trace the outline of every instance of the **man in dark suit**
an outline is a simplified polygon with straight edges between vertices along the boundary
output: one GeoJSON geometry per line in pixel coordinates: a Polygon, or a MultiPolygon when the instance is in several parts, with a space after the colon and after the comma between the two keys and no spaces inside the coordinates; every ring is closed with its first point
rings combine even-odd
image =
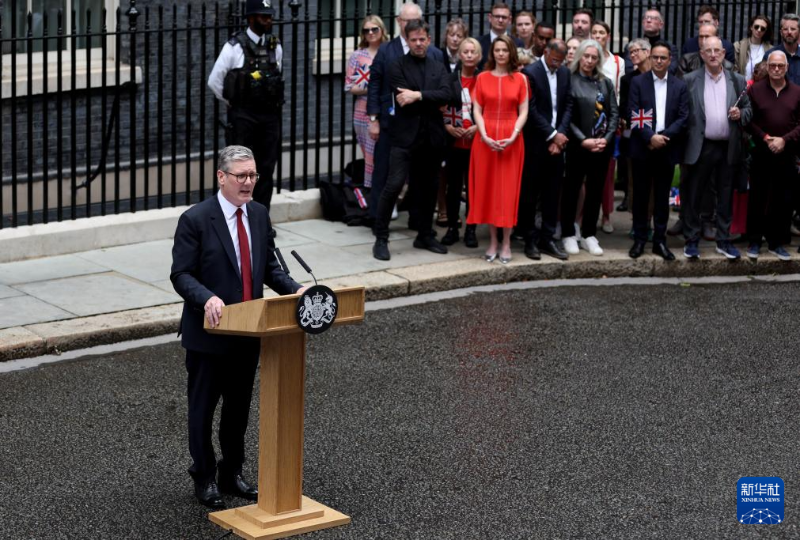
{"type": "Polygon", "coordinates": [[[568,141],[567,136],[571,118],[572,100],[570,89],[570,70],[562,65],[567,51],[566,45],[562,40],[553,39],[546,45],[542,59],[527,66],[523,71],[530,81],[529,117],[523,131],[526,148],[518,213],[518,230],[524,235],[526,256],[535,260],[541,259],[540,251],[561,260],[566,260],[568,256],[559,243],[553,239],[557,223],[560,184],[564,171],[564,150],[568,141]],[[541,233],[535,226],[535,215],[538,202],[541,202],[541,233]]]}
{"type": "Polygon", "coordinates": [[[657,42],[650,52],[651,71],[632,78],[628,104],[631,121],[630,153],[633,166],[633,216],[634,244],[628,254],[633,258],[638,258],[643,254],[648,235],[648,212],[651,184],[653,191],[653,252],[668,261],[676,259],[666,246],[666,233],[669,214],[669,195],[675,166],[680,160],[683,134],[687,124],[689,112],[689,99],[686,84],[678,78],[668,74],[671,58],[671,48],[666,42],[657,42]]]}
{"type": "Polygon", "coordinates": [[[188,404],[189,448],[193,463],[189,470],[195,484],[195,495],[202,504],[214,508],[224,508],[221,491],[256,501],[258,491],[241,476],[244,459],[244,441],[260,344],[259,339],[209,334],[203,329],[204,319],[213,327],[218,326],[223,306],[262,297],[264,283],[280,294],[298,293],[304,289],[284,272],[275,257],[268,211],[265,206],[251,200],[258,176],[252,151],[242,146],[227,146],[220,151],[217,179],[220,188],[217,194],[192,207],[180,217],[174,239],[172,268],[170,278],[176,291],[185,301],[180,325],[188,375],[188,404]],[[219,439],[222,460],[217,463],[212,442],[212,425],[215,409],[221,397],[223,402],[220,420],[219,439]]]}
{"type": "Polygon", "coordinates": [[[410,189],[417,193],[413,201],[418,218],[418,233],[413,245],[417,248],[443,254],[448,250],[436,240],[432,229],[433,213],[435,207],[439,173],[446,143],[446,138],[441,107],[453,99],[448,75],[442,62],[426,54],[430,40],[428,24],[421,20],[407,22],[406,29],[410,50],[408,54],[395,61],[389,68],[388,77],[397,106],[390,118],[389,133],[391,138],[390,173],[380,197],[376,211],[374,257],[380,260],[390,260],[388,245],[389,225],[393,208],[406,179],[410,179],[410,189]]]}
{"type": "MultiPolygon", "coordinates": [[[[712,6],[708,5],[701,5],[698,10],[697,19],[698,28],[705,24],[712,24],[718,31],[720,20],[720,15],[718,10],[712,6]]],[[[684,56],[690,53],[699,52],[702,46],[698,36],[688,38],[681,50],[681,55],[684,56]]],[[[735,50],[733,45],[729,40],[719,37],[725,50],[725,60],[731,64],[735,64],[735,50]]]]}
{"type": "MultiPolygon", "coordinates": [[[[643,38],[648,40],[652,46],[659,41],[665,41],[669,44],[672,58],[669,70],[671,75],[676,73],[680,57],[678,49],[675,45],[665,40],[662,36],[662,31],[664,24],[663,18],[659,10],[654,7],[650,7],[645,12],[642,19],[643,38]]],[[[625,53],[625,74],[634,71],[635,67],[628,52],[625,53]]]]}
{"type": "MultiPolygon", "coordinates": [[[[371,65],[367,107],[370,123],[368,128],[370,137],[377,142],[374,152],[374,165],[369,209],[371,217],[375,218],[379,199],[387,179],[389,168],[390,138],[388,131],[389,127],[390,111],[399,107],[393,102],[391,88],[387,73],[392,63],[408,53],[409,47],[407,40],[406,27],[409,21],[422,19],[422,12],[420,6],[408,1],[400,7],[396,20],[399,30],[399,35],[390,41],[382,44],[371,65]]],[[[430,44],[427,54],[444,64],[444,54],[437,48],[430,44]]]]}
{"type": "MultiPolygon", "coordinates": [[[[500,35],[507,34],[512,22],[511,10],[509,6],[502,2],[497,2],[492,7],[490,13],[486,16],[490,24],[490,32],[478,38],[483,54],[482,58],[478,65],[478,70],[483,70],[485,64],[488,58],[488,52],[492,43],[500,35]]],[[[523,46],[523,42],[519,38],[511,37],[517,47],[523,46]]]]}
{"type": "Polygon", "coordinates": [[[712,37],[705,40],[701,54],[705,64],[704,69],[691,72],[684,77],[689,91],[689,119],[685,152],[683,162],[688,166],[684,186],[686,193],[682,193],[683,233],[686,240],[684,255],[690,259],[699,258],[699,242],[701,230],[700,210],[703,192],[708,182],[715,182],[717,195],[716,214],[716,251],[727,258],[734,260],[740,258],[740,254],[730,241],[730,228],[732,213],[732,195],[734,186],[744,172],[743,165],[745,151],[742,142],[742,130],[750,121],[752,111],[746,91],[746,83],[741,75],[723,69],[724,49],[718,37],[712,37]]]}

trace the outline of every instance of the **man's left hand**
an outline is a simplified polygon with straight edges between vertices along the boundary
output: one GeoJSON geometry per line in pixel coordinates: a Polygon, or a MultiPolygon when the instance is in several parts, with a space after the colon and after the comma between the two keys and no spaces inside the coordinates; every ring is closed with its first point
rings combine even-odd
{"type": "Polygon", "coordinates": [[[771,151],[776,154],[782,153],[785,148],[785,140],[780,137],[771,137],[767,139],[767,144],[770,150],[771,151]]]}
{"type": "Polygon", "coordinates": [[[731,107],[729,110],[728,115],[730,120],[735,121],[739,121],[741,117],[741,112],[739,108],[737,107],[731,107]]]}

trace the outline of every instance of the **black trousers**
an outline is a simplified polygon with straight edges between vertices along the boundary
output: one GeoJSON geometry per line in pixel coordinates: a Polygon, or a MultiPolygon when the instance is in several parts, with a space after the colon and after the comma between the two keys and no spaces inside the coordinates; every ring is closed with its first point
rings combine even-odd
{"type": "Polygon", "coordinates": [[[389,174],[378,203],[375,222],[375,234],[377,238],[388,239],[390,219],[394,206],[407,178],[409,179],[409,190],[415,192],[412,203],[418,216],[418,237],[425,237],[431,234],[438,187],[439,174],[444,149],[434,148],[426,141],[419,141],[409,148],[391,147],[389,166],[389,174]]]}
{"type": "Polygon", "coordinates": [[[578,196],[585,177],[585,195],[581,228],[583,237],[587,238],[596,235],[603,190],[614,145],[609,145],[603,152],[597,153],[591,152],[582,148],[579,143],[569,143],[567,148],[568,164],[566,171],[566,180],[563,190],[561,204],[561,216],[562,234],[564,238],[576,235],[574,226],[577,209],[578,196]]]}
{"type": "Polygon", "coordinates": [[[686,241],[700,241],[702,223],[701,218],[704,193],[709,183],[713,183],[716,188],[716,216],[715,220],[717,241],[727,241],[730,237],[730,228],[732,216],[732,198],[735,167],[728,163],[728,140],[718,141],[705,139],[700,154],[696,163],[688,166],[684,184],[686,196],[682,193],[683,227],[683,233],[686,241]]]}
{"type": "Polygon", "coordinates": [[[254,156],[259,179],[254,188],[253,196],[255,200],[269,208],[274,188],[274,182],[273,177],[279,153],[280,139],[280,112],[254,113],[238,108],[231,108],[228,113],[229,127],[226,138],[226,144],[230,145],[234,144],[244,146],[252,150],[254,156]]]}
{"type": "MultiPolygon", "coordinates": [[[[464,187],[468,190],[468,177],[470,157],[470,150],[451,146],[446,149],[446,160],[445,174],[447,183],[446,200],[446,207],[448,219],[448,227],[453,228],[457,228],[459,219],[461,200],[461,194],[464,187]]],[[[467,216],[469,209],[469,195],[467,192],[467,216]]]]}
{"type": "Polygon", "coordinates": [[[388,128],[381,127],[381,134],[376,142],[376,146],[374,150],[374,163],[370,198],[369,213],[372,218],[377,218],[377,210],[381,194],[387,180],[389,168],[389,160],[391,151],[390,136],[388,132],[388,128]]]}
{"type": "Polygon", "coordinates": [[[255,372],[259,354],[250,352],[240,354],[216,355],[186,350],[186,367],[188,374],[188,416],[189,448],[193,463],[188,471],[194,480],[201,483],[214,479],[217,468],[217,463],[212,442],[212,426],[215,410],[220,399],[222,403],[219,431],[219,441],[222,458],[219,464],[220,473],[233,474],[240,472],[245,459],[244,442],[248,421],[255,372]]]}
{"type": "Polygon", "coordinates": [[[771,249],[788,243],[792,212],[792,185],[797,179],[794,153],[786,151],[780,154],[773,154],[763,143],[759,142],[753,152],[753,159],[750,178],[750,189],[748,199],[747,226],[747,235],[750,243],[761,243],[762,237],[766,237],[769,248],[771,249]]]}
{"type": "Polygon", "coordinates": [[[651,188],[653,195],[653,243],[666,243],[666,233],[669,216],[669,197],[675,165],[669,160],[669,151],[664,148],[659,150],[651,150],[645,159],[632,159],[633,177],[633,222],[634,236],[637,241],[646,242],[648,237],[649,207],[651,188]]]}
{"type": "Polygon", "coordinates": [[[519,203],[517,229],[523,236],[527,242],[549,241],[553,239],[558,221],[558,206],[561,180],[564,174],[564,153],[553,156],[546,151],[542,152],[540,147],[526,152],[526,157],[523,169],[519,203]],[[535,227],[535,218],[538,205],[541,209],[541,231],[535,227]]]}

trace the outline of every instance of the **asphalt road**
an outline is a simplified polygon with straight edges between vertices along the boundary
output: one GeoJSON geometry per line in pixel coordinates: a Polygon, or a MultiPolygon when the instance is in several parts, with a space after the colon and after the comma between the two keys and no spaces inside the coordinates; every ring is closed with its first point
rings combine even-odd
{"type": "MultiPolygon", "coordinates": [[[[302,537],[318,539],[749,538],[800,538],[800,483],[798,479],[798,311],[800,284],[578,287],[491,293],[369,313],[364,325],[340,328],[309,340],[306,398],[305,494],[353,517],[351,525],[302,537]],[[786,520],[780,525],[740,525],[736,520],[736,483],[740,476],[781,476],[786,484],[786,520]]],[[[182,349],[175,343],[0,374],[0,538],[218,538],[225,532],[208,521],[205,511],[192,497],[185,429],[185,374],[182,349]]],[[[250,456],[256,457],[257,413],[254,400],[249,439],[250,456]]],[[[246,463],[246,476],[256,479],[256,463],[246,463]]],[[[229,497],[229,506],[246,502],[229,497]]]]}

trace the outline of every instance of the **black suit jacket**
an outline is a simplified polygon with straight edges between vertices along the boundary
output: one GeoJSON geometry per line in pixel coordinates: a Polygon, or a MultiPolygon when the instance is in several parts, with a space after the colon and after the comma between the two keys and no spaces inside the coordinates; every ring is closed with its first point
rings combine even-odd
{"type": "MultiPolygon", "coordinates": [[[[395,60],[404,56],[403,47],[399,36],[381,45],[370,67],[370,79],[368,87],[367,115],[378,115],[381,129],[386,129],[389,125],[389,110],[391,106],[391,88],[388,76],[388,68],[395,60]]],[[[427,54],[444,65],[445,61],[442,51],[430,44],[427,54]]]]}
{"type": "MultiPolygon", "coordinates": [[[[552,101],[549,82],[547,77],[546,66],[539,60],[525,67],[523,72],[530,80],[531,93],[530,94],[528,120],[524,128],[524,139],[529,149],[538,154],[545,154],[548,144],[547,138],[553,133],[552,120],[552,101]]],[[[570,89],[571,74],[567,67],[561,65],[556,72],[557,83],[556,87],[557,113],[555,131],[567,135],[571,119],[572,105],[572,97],[570,89]]]]}
{"type": "MultiPolygon", "coordinates": [[[[478,38],[478,42],[480,43],[482,51],[482,57],[478,65],[479,70],[483,70],[485,64],[488,59],[489,50],[491,45],[491,35],[492,34],[488,33],[483,35],[478,38]]],[[[509,36],[517,47],[521,47],[525,44],[520,39],[509,35],[509,36]]]]}
{"type": "Polygon", "coordinates": [[[428,141],[434,147],[445,147],[446,139],[441,107],[452,101],[453,97],[450,82],[450,76],[441,62],[428,55],[425,59],[425,79],[421,89],[414,81],[413,70],[417,68],[415,64],[417,60],[409,54],[397,59],[389,68],[389,78],[392,92],[397,95],[399,87],[422,92],[423,99],[402,107],[396,103],[394,115],[390,117],[390,128],[391,145],[403,148],[408,148],[418,141],[418,132],[423,121],[428,134],[428,141]]]}
{"type": "MultiPolygon", "coordinates": [[[[652,127],[635,128],[631,124],[630,151],[630,158],[635,159],[645,159],[650,151],[647,146],[655,133],[657,117],[654,81],[652,72],[647,72],[631,79],[627,113],[631,118],[640,110],[653,110],[652,127]]],[[[689,114],[689,95],[686,83],[674,75],[668,75],[667,80],[667,97],[665,111],[665,128],[661,134],[667,136],[670,140],[667,144],[671,163],[676,164],[680,161],[684,142],[684,135],[687,127],[689,114]]]]}
{"type": "MultiPolygon", "coordinates": [[[[242,280],[232,239],[217,196],[213,196],[194,206],[180,216],[175,235],[173,250],[173,261],[170,278],[177,293],[185,300],[180,327],[183,348],[210,354],[224,354],[237,351],[258,352],[259,339],[208,334],[203,328],[204,320],[204,307],[209,298],[216,295],[227,305],[243,302],[242,280]]],[[[271,226],[267,208],[257,202],[249,202],[247,206],[252,248],[251,252],[253,287],[253,299],[263,297],[263,283],[280,294],[292,294],[302,287],[282,270],[274,253],[274,241],[268,236],[271,226]]]]}

